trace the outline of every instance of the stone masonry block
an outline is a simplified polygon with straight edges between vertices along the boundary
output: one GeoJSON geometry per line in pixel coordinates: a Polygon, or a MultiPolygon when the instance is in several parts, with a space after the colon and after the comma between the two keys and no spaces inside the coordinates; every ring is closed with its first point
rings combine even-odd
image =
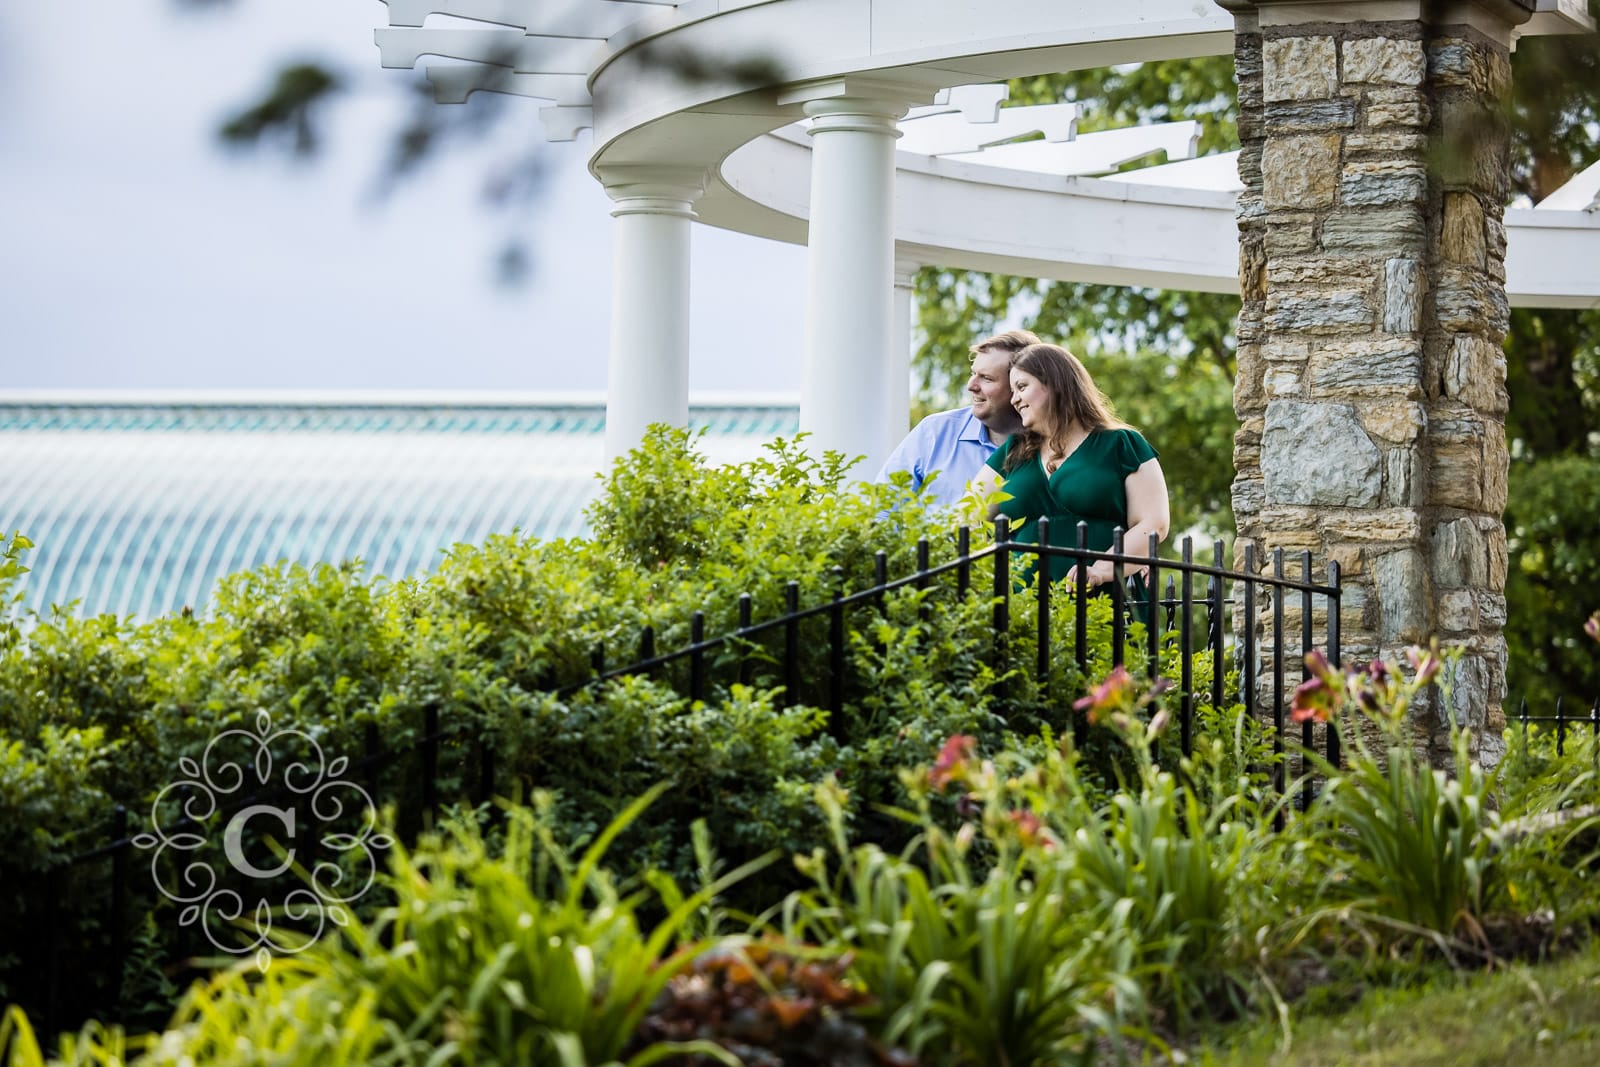
{"type": "Polygon", "coordinates": [[[1427,424],[1426,410],[1419,402],[1388,402],[1364,406],[1360,412],[1363,426],[1371,436],[1393,443],[1408,444],[1415,441],[1427,424]]]}
{"type": "Polygon", "coordinates": [[[1268,104],[1264,111],[1264,127],[1274,134],[1304,133],[1324,133],[1352,128],[1355,123],[1357,108],[1355,98],[1345,97],[1333,100],[1287,101],[1268,104]]]}
{"type": "Polygon", "coordinates": [[[1372,89],[1366,93],[1365,126],[1370,129],[1397,127],[1408,129],[1418,129],[1427,127],[1431,117],[1431,110],[1424,93],[1420,89],[1409,88],[1405,89],[1372,89]]]}
{"type": "Polygon", "coordinates": [[[1326,539],[1366,545],[1382,545],[1417,542],[1422,536],[1421,511],[1413,508],[1387,508],[1375,510],[1330,513],[1322,520],[1321,529],[1326,539]]]}
{"type": "Polygon", "coordinates": [[[1485,586],[1490,576],[1490,545],[1472,518],[1459,518],[1439,523],[1432,532],[1430,548],[1433,579],[1438,587],[1485,586]]]}
{"type": "Polygon", "coordinates": [[[1426,640],[1432,628],[1429,609],[1430,585],[1423,553],[1417,547],[1408,547],[1378,556],[1371,561],[1374,588],[1381,612],[1380,635],[1384,641],[1418,642],[1426,640]]]}
{"type": "Polygon", "coordinates": [[[1422,323],[1422,302],[1427,279],[1419,262],[1411,259],[1390,259],[1385,265],[1383,328],[1387,333],[1412,334],[1420,331],[1422,323]]]}
{"type": "Polygon", "coordinates": [[[1398,253],[1421,254],[1425,232],[1422,212],[1416,205],[1368,208],[1339,208],[1329,214],[1321,226],[1321,246],[1326,252],[1338,254],[1367,254],[1392,256],[1398,253]]]}
{"type": "Polygon", "coordinates": [[[1441,253],[1447,261],[1461,266],[1483,268],[1487,263],[1488,245],[1485,215],[1478,197],[1470,192],[1451,192],[1443,196],[1443,220],[1441,236],[1441,253]]]}
{"type": "Polygon", "coordinates": [[[1325,99],[1333,97],[1338,89],[1337,59],[1334,38],[1329,36],[1279,38],[1263,42],[1264,100],[1269,103],[1277,101],[1325,99]]]}
{"type": "Polygon", "coordinates": [[[1298,505],[1324,505],[1365,508],[1378,504],[1382,485],[1381,454],[1362,429],[1353,409],[1350,405],[1275,401],[1268,405],[1261,460],[1267,500],[1273,504],[1298,505]]]}
{"type": "Polygon", "coordinates": [[[1462,401],[1485,413],[1502,414],[1508,409],[1508,396],[1506,388],[1506,360],[1503,348],[1476,335],[1459,333],[1454,338],[1446,363],[1443,382],[1445,395],[1462,401]]]}
{"type": "Polygon", "coordinates": [[[1287,294],[1269,293],[1267,304],[1267,322],[1273,331],[1303,331],[1309,333],[1329,333],[1346,332],[1352,328],[1371,328],[1376,316],[1366,292],[1345,290],[1303,294],[1287,294]]]}
{"type": "Polygon", "coordinates": [[[1264,203],[1268,210],[1303,210],[1331,206],[1339,187],[1339,163],[1340,137],[1336,135],[1283,137],[1271,141],[1265,146],[1262,163],[1264,203]]]}
{"type": "Polygon", "coordinates": [[[1343,65],[1343,80],[1347,83],[1374,83],[1394,85],[1419,85],[1423,80],[1426,67],[1426,58],[1421,41],[1401,40],[1379,37],[1347,40],[1342,43],[1343,65]]]}
{"type": "Polygon", "coordinates": [[[1326,340],[1316,346],[1310,361],[1310,388],[1320,397],[1335,395],[1352,399],[1420,399],[1422,392],[1422,351],[1420,341],[1404,338],[1326,340]]]}

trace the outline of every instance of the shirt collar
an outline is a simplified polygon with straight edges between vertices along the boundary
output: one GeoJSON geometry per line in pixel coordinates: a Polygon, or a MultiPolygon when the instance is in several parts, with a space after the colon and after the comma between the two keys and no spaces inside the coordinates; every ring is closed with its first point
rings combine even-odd
{"type": "Polygon", "coordinates": [[[975,441],[988,447],[993,448],[998,447],[990,435],[986,426],[976,418],[969,406],[966,412],[966,420],[957,439],[965,441],[975,441]]]}

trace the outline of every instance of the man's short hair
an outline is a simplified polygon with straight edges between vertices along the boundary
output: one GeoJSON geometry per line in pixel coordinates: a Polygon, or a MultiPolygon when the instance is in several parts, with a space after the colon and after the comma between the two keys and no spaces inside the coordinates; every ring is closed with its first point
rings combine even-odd
{"type": "Polygon", "coordinates": [[[1001,350],[1012,356],[1031,345],[1042,343],[1040,339],[1030,331],[1022,329],[1011,329],[995,335],[973,344],[969,350],[969,360],[974,359],[979,352],[991,348],[1001,350]]]}

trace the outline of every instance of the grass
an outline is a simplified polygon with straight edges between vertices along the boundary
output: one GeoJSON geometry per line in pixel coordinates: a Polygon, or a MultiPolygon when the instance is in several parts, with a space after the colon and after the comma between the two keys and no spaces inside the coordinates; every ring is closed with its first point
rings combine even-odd
{"type": "Polygon", "coordinates": [[[1281,1030],[1258,1024],[1231,1043],[1200,1052],[1194,1059],[1211,1067],[1277,1067],[1288,1062],[1296,1067],[1400,1067],[1486,1067],[1505,1064],[1526,1067],[1591,1067],[1600,1062],[1600,944],[1599,940],[1573,956],[1537,966],[1516,965],[1490,974],[1459,975],[1447,971],[1420,988],[1373,991],[1347,1012],[1337,1016],[1293,1018],[1291,1042],[1286,1050],[1281,1030]]]}

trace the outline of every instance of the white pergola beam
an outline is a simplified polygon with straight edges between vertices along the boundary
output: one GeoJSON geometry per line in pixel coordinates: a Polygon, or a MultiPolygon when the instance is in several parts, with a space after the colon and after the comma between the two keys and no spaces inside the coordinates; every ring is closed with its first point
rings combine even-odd
{"type": "Polygon", "coordinates": [[[597,50],[603,46],[603,39],[533,36],[512,30],[438,29],[410,29],[378,28],[376,34],[382,65],[389,68],[413,68],[421,57],[428,55],[505,67],[521,73],[586,75],[595,63],[597,50]]]}
{"type": "Polygon", "coordinates": [[[1003,144],[986,148],[974,153],[958,153],[964,161],[1062,175],[1084,175],[1110,172],[1120,165],[1163,151],[1171,161],[1193,158],[1197,150],[1200,129],[1198,121],[1185,121],[1081,134],[1070,142],[1003,144]]]}
{"type": "Polygon", "coordinates": [[[1600,162],[1595,162],[1535,206],[1535,210],[1590,211],[1600,210],[1600,162]]]}
{"type": "Polygon", "coordinates": [[[1075,103],[998,108],[998,115],[993,122],[972,122],[960,111],[907,119],[901,126],[903,135],[898,150],[927,155],[972,152],[1029,134],[1042,134],[1046,141],[1053,143],[1071,141],[1076,135],[1079,105],[1075,103]]]}
{"type": "MultiPolygon", "coordinates": [[[[436,101],[447,104],[463,103],[473,91],[489,91],[553,101],[558,106],[587,108],[591,102],[586,80],[582,75],[562,74],[526,74],[481,64],[467,65],[433,66],[425,67],[425,75],[433,87],[436,101]]],[[[592,125],[592,111],[587,124],[592,125]]]]}

